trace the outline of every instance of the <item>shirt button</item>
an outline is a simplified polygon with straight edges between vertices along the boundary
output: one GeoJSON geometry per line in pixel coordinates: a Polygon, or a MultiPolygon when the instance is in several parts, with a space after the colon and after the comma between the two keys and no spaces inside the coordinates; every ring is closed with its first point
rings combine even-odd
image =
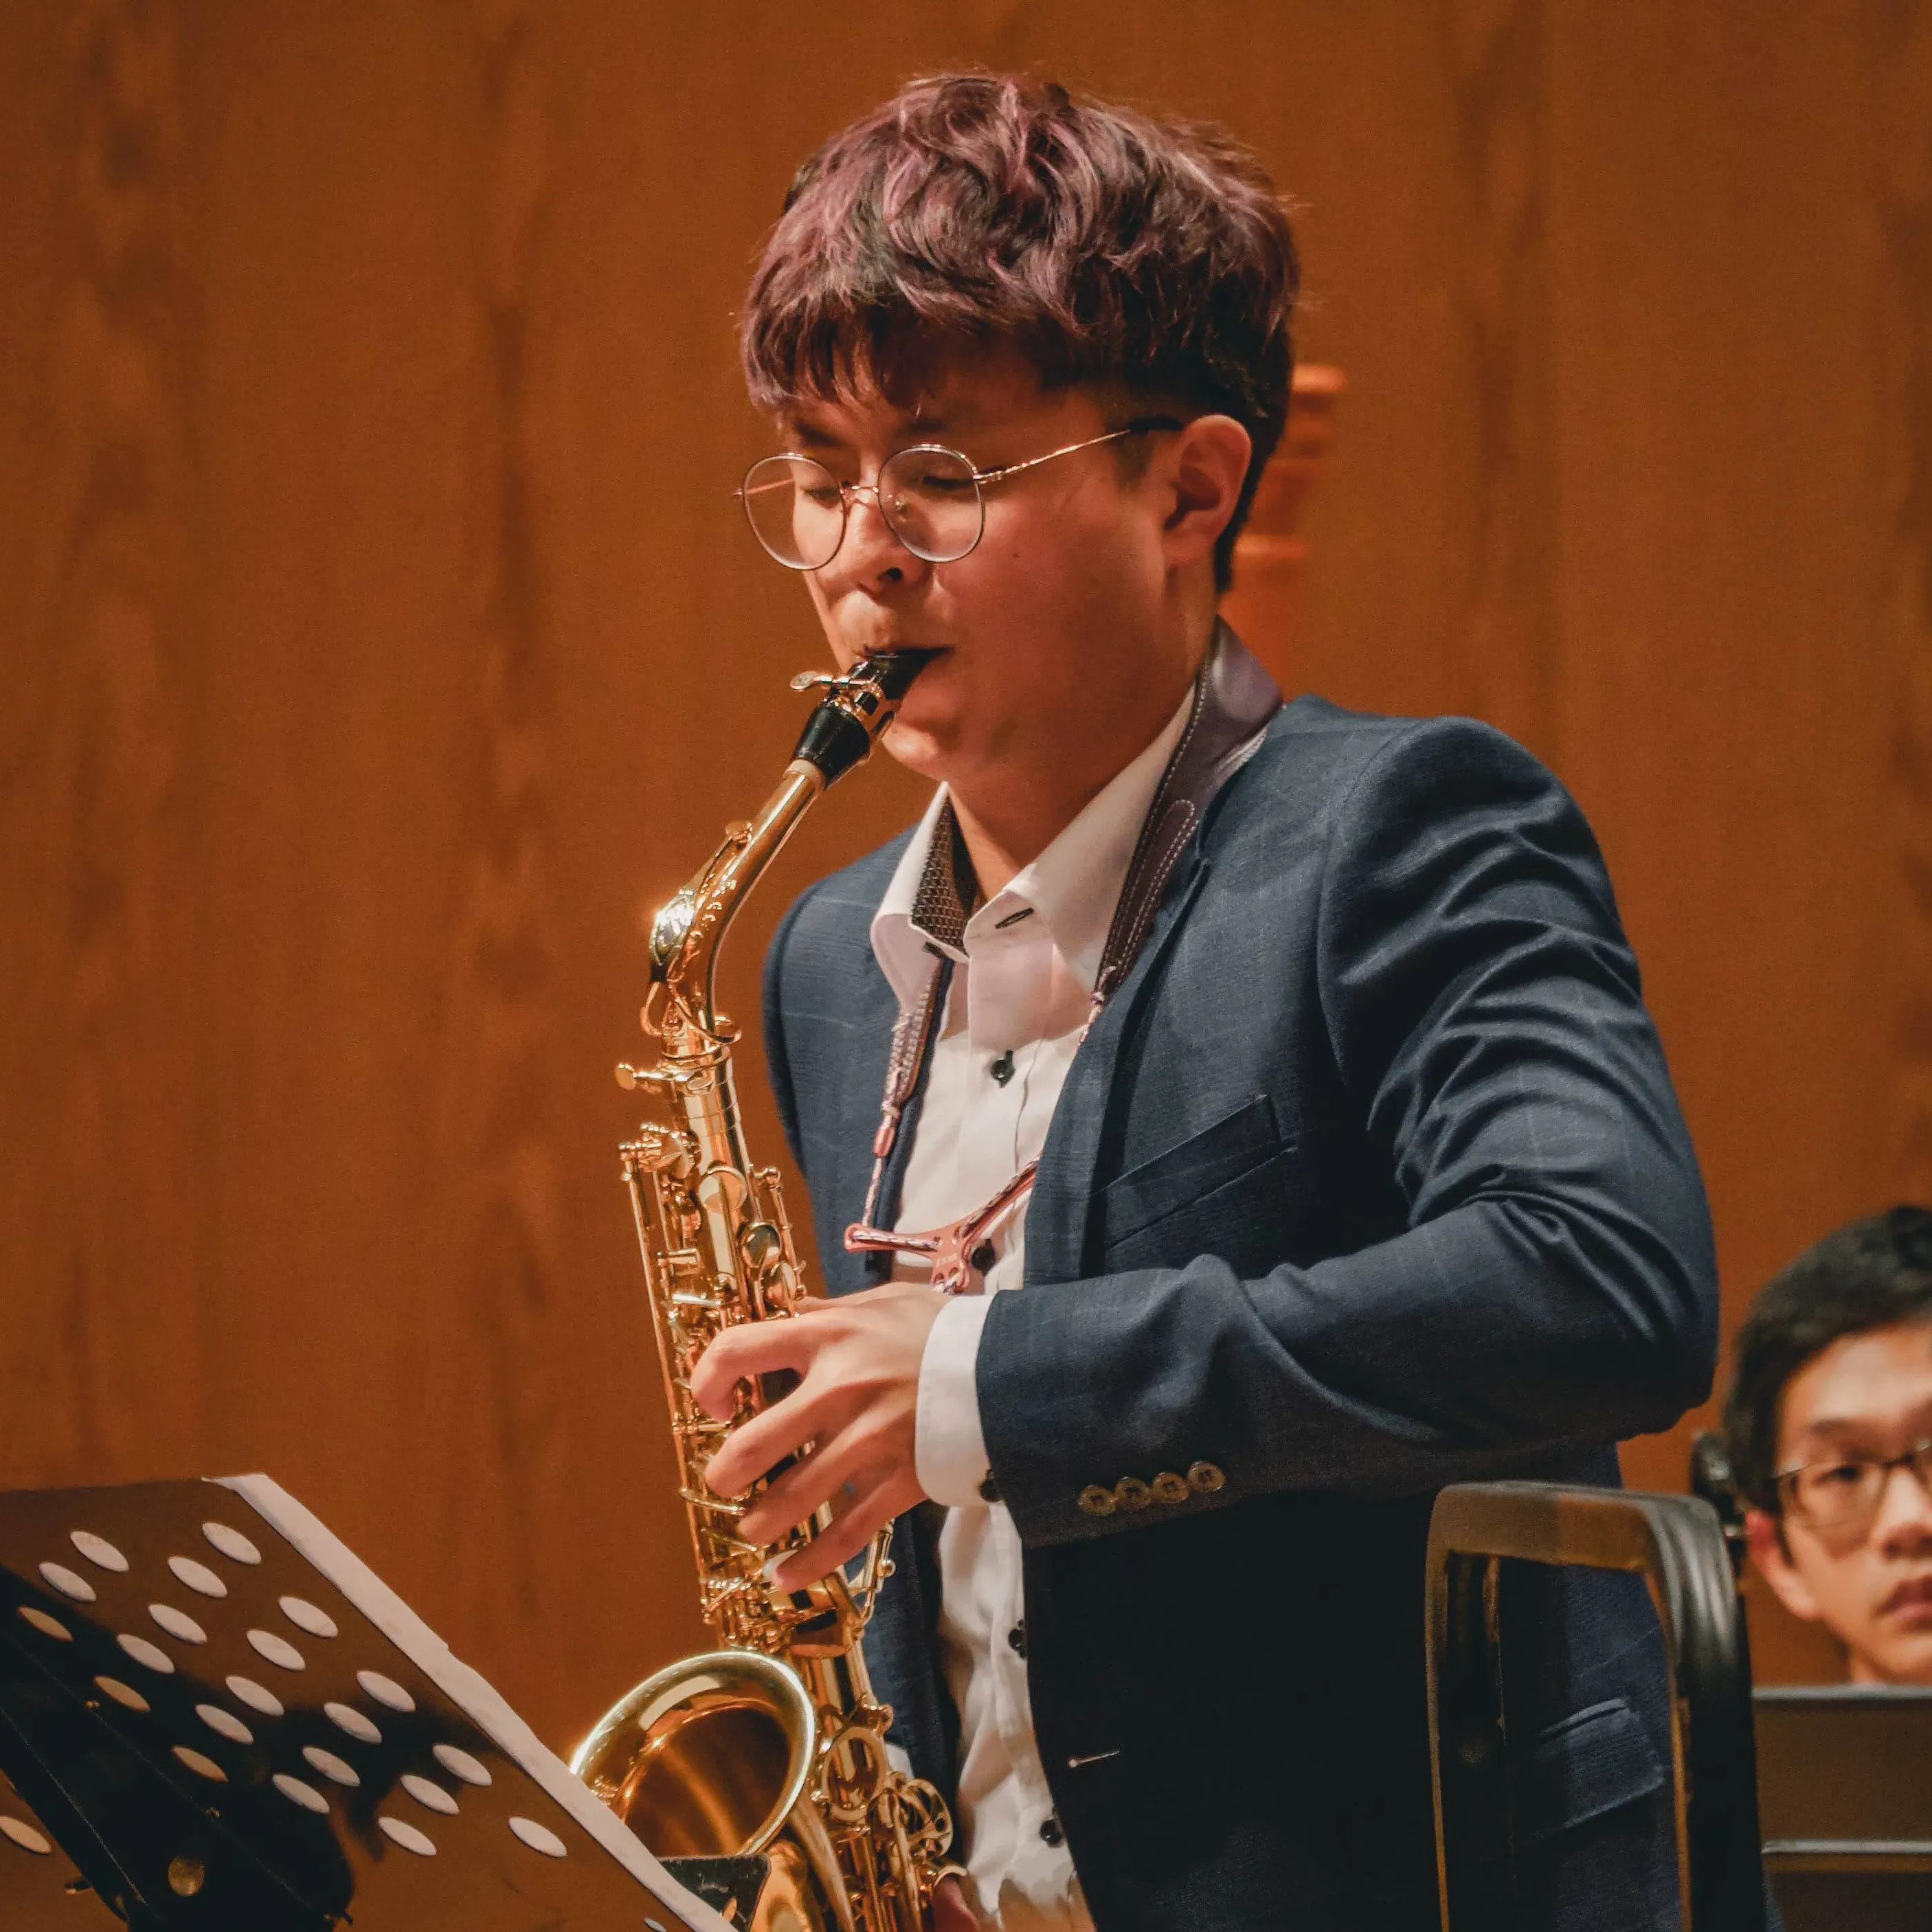
{"type": "Polygon", "coordinates": [[[978,1492],[982,1500],[990,1504],[1001,1501],[1001,1493],[995,1476],[990,1471],[978,1485],[978,1492]]]}
{"type": "Polygon", "coordinates": [[[1010,1081],[1016,1070],[1014,1054],[1010,1048],[1004,1052],[989,1064],[988,1072],[996,1084],[1003,1088],[1010,1081]]]}
{"type": "Polygon", "coordinates": [[[1024,1624],[1023,1619],[1009,1630],[1006,1640],[1010,1646],[1022,1660],[1027,1658],[1027,1642],[1024,1624]]]}
{"type": "Polygon", "coordinates": [[[1048,1814],[1039,1827],[1039,1836],[1049,1846],[1059,1846],[1063,1842],[1065,1836],[1063,1827],[1055,1815],[1048,1814]]]}

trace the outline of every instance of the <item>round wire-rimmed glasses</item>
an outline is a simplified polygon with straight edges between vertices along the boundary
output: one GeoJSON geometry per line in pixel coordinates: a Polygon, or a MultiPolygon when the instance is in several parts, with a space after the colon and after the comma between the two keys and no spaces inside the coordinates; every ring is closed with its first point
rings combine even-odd
{"type": "Polygon", "coordinates": [[[754,535],[774,560],[795,571],[818,570],[830,562],[842,544],[854,499],[869,494],[896,538],[915,556],[936,563],[953,562],[968,554],[980,541],[985,526],[984,490],[988,486],[1062,457],[1131,436],[1184,428],[1178,418],[1156,416],[1136,419],[1118,428],[1024,460],[982,472],[962,452],[936,443],[910,446],[886,458],[872,484],[842,482],[823,463],[799,453],[784,453],[753,463],[738,491],[754,535]]]}

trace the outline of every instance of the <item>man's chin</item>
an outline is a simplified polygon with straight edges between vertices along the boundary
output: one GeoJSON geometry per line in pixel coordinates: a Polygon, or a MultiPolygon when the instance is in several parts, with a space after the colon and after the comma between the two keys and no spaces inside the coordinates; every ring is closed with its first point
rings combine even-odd
{"type": "Polygon", "coordinates": [[[920,722],[908,722],[902,711],[880,740],[888,755],[904,768],[936,784],[946,781],[958,764],[953,734],[920,722]]]}
{"type": "Polygon", "coordinates": [[[1864,1661],[1880,1682],[1904,1685],[1932,1686],[1932,1628],[1883,1632],[1874,1652],[1868,1649],[1864,1654],[1864,1661]]]}
{"type": "Polygon", "coordinates": [[[902,701],[897,716],[880,742],[896,763],[936,783],[957,778],[962,774],[964,753],[969,736],[958,701],[961,694],[946,657],[942,656],[916,678],[902,701]]]}

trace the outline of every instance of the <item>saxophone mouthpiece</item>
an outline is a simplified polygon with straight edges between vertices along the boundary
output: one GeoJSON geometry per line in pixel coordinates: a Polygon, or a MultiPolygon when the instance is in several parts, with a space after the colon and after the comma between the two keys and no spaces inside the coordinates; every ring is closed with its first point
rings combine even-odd
{"type": "Polygon", "coordinates": [[[902,698],[923,669],[940,652],[937,650],[910,647],[869,656],[865,661],[866,667],[878,668],[881,694],[895,704],[902,698]]]}
{"type": "Polygon", "coordinates": [[[808,720],[793,755],[818,769],[827,788],[868,755],[873,743],[891,723],[898,704],[920,672],[938,652],[930,649],[908,649],[869,654],[850,670],[841,675],[805,674],[793,680],[794,688],[818,688],[824,695],[808,720]]]}

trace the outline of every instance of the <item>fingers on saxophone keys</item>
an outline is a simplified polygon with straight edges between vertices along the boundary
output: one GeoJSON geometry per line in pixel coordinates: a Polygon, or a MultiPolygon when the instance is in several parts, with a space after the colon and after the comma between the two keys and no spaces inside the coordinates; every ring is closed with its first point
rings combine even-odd
{"type": "Polygon", "coordinates": [[[772,1543],[789,1529],[811,1519],[821,1504],[828,1504],[842,1514],[866,1483],[864,1478],[849,1466],[845,1456],[819,1453],[801,1459],[773,1480],[752,1504],[740,1522],[740,1533],[750,1540],[772,1543]]]}
{"type": "Polygon", "coordinates": [[[890,1476],[869,1480],[862,1477],[852,1486],[856,1495],[848,1504],[842,1490],[838,1499],[842,1506],[832,1524],[805,1548],[780,1563],[774,1575],[778,1588],[797,1589],[828,1575],[860,1553],[876,1531],[917,1499],[916,1483],[911,1496],[902,1497],[898,1493],[904,1484],[890,1476]]]}
{"type": "Polygon", "coordinates": [[[680,1498],[688,1505],[704,1509],[712,1514],[736,1520],[744,1516],[748,1505],[723,1498],[708,1490],[698,1490],[680,1487],[680,1498]]]}

